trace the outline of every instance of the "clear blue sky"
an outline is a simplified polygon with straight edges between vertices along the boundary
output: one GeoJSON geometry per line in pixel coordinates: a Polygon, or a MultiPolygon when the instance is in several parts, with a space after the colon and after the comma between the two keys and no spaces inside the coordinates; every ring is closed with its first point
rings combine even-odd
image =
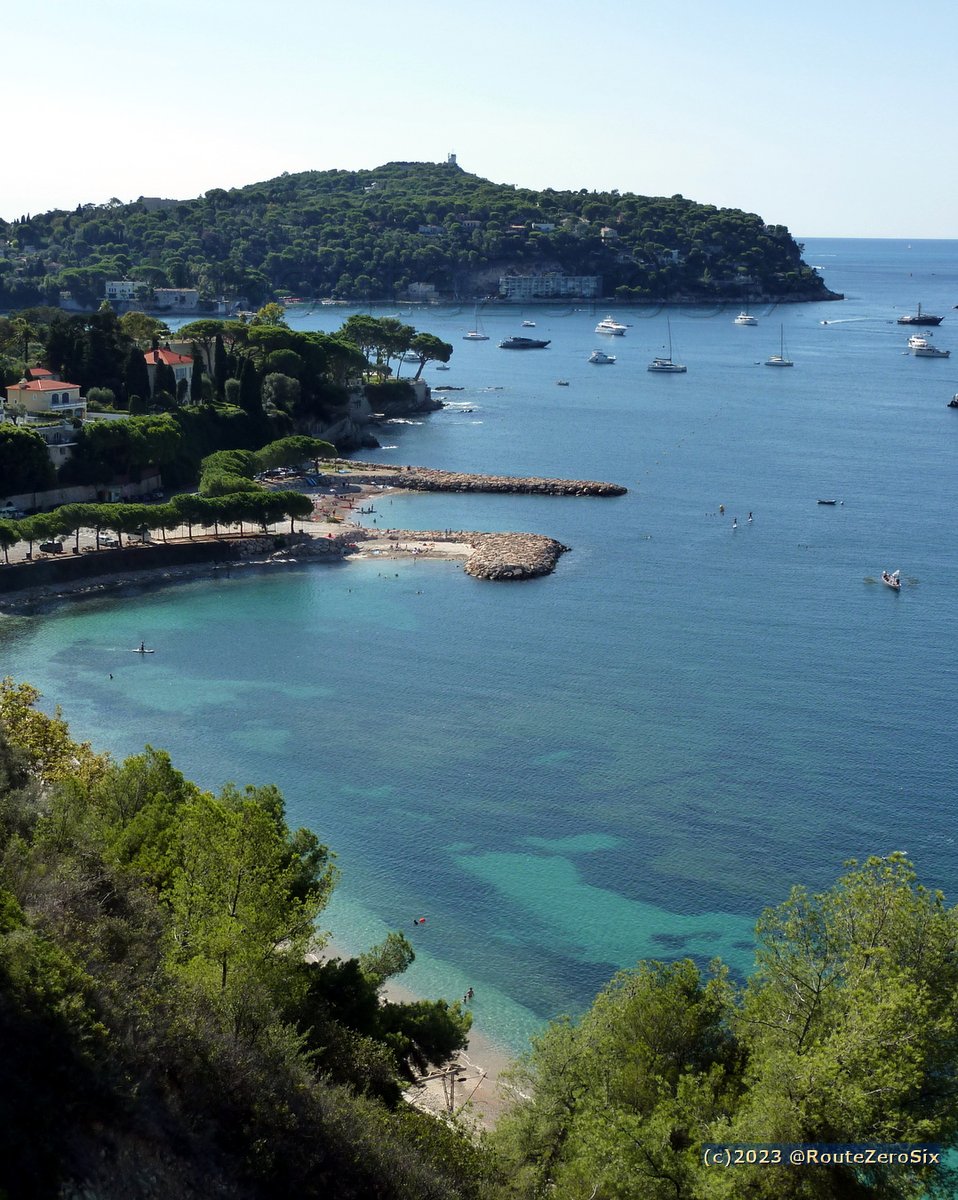
{"type": "Polygon", "coordinates": [[[10,7],[4,18],[7,114],[0,216],[145,195],[185,198],[307,169],[369,169],[391,160],[442,160],[453,150],[462,168],[503,184],[673,194],[757,213],[801,236],[958,237],[957,170],[952,138],[958,83],[958,5],[928,0],[917,8],[884,0],[724,0],[620,0],[616,3],[395,0],[171,0],[152,6],[125,0],[39,0],[10,7]]]}

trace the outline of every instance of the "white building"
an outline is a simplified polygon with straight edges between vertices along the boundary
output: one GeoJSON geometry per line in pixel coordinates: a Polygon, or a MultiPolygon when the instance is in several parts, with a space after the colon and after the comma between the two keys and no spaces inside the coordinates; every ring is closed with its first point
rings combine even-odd
{"type": "Polygon", "coordinates": [[[538,299],[568,298],[573,299],[593,299],[601,296],[601,276],[569,276],[556,273],[539,275],[510,275],[499,278],[499,294],[501,298],[516,302],[521,302],[538,299]]]}
{"type": "Polygon", "coordinates": [[[199,301],[199,289],[155,288],[153,292],[153,306],[160,311],[174,310],[191,311],[197,308],[199,301]]]}
{"type": "Polygon", "coordinates": [[[123,302],[131,302],[136,300],[138,289],[142,289],[147,286],[142,281],[126,280],[107,281],[105,285],[105,298],[112,303],[123,302]]]}

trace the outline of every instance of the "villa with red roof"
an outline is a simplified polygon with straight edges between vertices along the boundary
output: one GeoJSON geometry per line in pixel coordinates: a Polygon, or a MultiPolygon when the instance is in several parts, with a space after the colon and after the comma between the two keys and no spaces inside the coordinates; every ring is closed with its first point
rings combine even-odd
{"type": "Polygon", "coordinates": [[[51,377],[21,379],[19,383],[7,385],[7,408],[17,405],[23,406],[29,420],[47,419],[86,418],[87,412],[86,400],[80,397],[80,385],[57,380],[51,377]]]}
{"type": "Polygon", "coordinates": [[[148,350],[144,352],[150,380],[151,395],[155,390],[155,379],[157,366],[162,363],[172,368],[178,386],[182,379],[189,384],[193,371],[193,358],[176,352],[167,347],[148,350]]]}

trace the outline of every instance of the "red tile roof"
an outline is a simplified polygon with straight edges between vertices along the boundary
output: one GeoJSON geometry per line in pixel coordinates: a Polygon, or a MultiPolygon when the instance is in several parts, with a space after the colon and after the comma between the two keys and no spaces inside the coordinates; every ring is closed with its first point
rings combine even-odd
{"type": "Polygon", "coordinates": [[[192,357],[181,355],[168,349],[161,348],[154,350],[145,351],[145,357],[147,364],[155,365],[161,363],[172,366],[192,364],[193,360],[192,357]]]}
{"type": "Polygon", "coordinates": [[[49,379],[38,379],[28,381],[22,380],[17,384],[8,386],[8,390],[12,388],[20,390],[39,391],[58,391],[68,389],[74,389],[79,390],[80,385],[49,379]]]}

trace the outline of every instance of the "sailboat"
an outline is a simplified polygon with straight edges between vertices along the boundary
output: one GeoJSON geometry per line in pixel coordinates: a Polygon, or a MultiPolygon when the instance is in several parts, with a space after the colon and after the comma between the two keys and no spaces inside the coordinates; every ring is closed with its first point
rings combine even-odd
{"type": "Polygon", "coordinates": [[[674,363],[672,359],[672,345],[670,321],[667,320],[668,330],[668,334],[669,352],[667,357],[657,356],[653,360],[648,366],[647,370],[651,372],[668,373],[684,373],[688,370],[685,365],[674,363]]]}
{"type": "Polygon", "coordinates": [[[791,367],[794,365],[792,360],[787,357],[784,342],[784,327],[782,324],[781,331],[780,353],[772,355],[765,360],[765,365],[776,367],[791,367]]]}
{"type": "Polygon", "coordinates": [[[490,339],[483,331],[479,317],[479,305],[477,301],[475,312],[473,328],[463,336],[463,340],[480,341],[485,341],[490,339]]]}

